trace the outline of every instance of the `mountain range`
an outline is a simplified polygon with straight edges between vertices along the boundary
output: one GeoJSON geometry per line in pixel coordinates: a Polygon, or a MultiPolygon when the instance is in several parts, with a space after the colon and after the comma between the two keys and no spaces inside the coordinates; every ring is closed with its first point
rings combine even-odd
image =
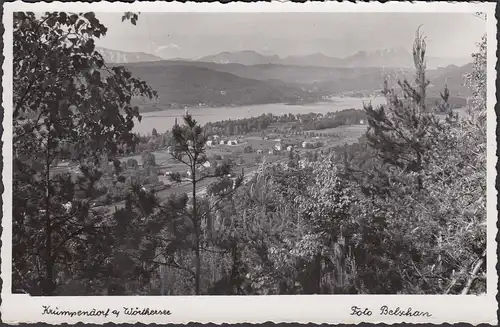
{"type": "MultiPolygon", "coordinates": [[[[343,58],[330,57],[320,53],[301,56],[289,56],[282,58],[276,55],[263,55],[253,51],[224,52],[214,55],[199,58],[197,61],[224,64],[236,63],[246,65],[273,64],[304,66],[309,66],[345,68],[377,67],[396,68],[409,68],[413,67],[413,58],[412,53],[403,48],[397,48],[395,49],[386,49],[369,52],[365,51],[360,51],[353,55],[343,58]]],[[[427,57],[427,66],[431,69],[446,66],[452,64],[459,66],[469,63],[471,58],[449,58],[427,57]]]]}
{"type": "MultiPolygon", "coordinates": [[[[180,58],[168,59],[174,61],[207,62],[221,64],[239,64],[247,66],[272,64],[279,65],[308,66],[339,68],[360,68],[367,67],[400,68],[413,68],[413,58],[411,53],[403,48],[397,48],[395,49],[386,49],[369,52],[365,51],[360,51],[353,55],[343,58],[330,57],[320,53],[301,56],[289,56],[282,58],[276,55],[263,55],[255,51],[249,50],[234,52],[223,52],[213,55],[205,56],[195,60],[186,59],[180,58]]],[[[106,62],[113,63],[130,63],[156,61],[165,60],[165,59],[151,54],[140,52],[126,52],[101,48],[96,49],[102,54],[106,62]]],[[[464,65],[470,62],[470,58],[449,58],[427,57],[427,67],[431,69],[453,65],[459,66],[464,65]]]]}

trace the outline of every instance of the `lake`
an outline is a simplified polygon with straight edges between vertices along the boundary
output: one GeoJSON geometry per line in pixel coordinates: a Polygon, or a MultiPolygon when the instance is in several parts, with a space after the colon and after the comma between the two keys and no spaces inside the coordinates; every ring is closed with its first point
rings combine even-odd
{"type": "MultiPolygon", "coordinates": [[[[292,113],[292,114],[325,113],[339,111],[346,109],[363,109],[363,103],[367,103],[371,101],[373,105],[385,104],[385,98],[381,97],[367,98],[352,98],[348,97],[340,98],[333,98],[332,102],[325,102],[302,105],[270,104],[234,107],[204,108],[188,108],[189,112],[202,126],[208,122],[212,122],[232,119],[233,120],[261,116],[259,115],[270,113],[277,115],[292,113]]],[[[142,121],[140,122],[135,121],[134,132],[142,134],[150,134],[154,128],[161,133],[172,128],[176,118],[178,118],[178,122],[182,124],[182,118],[185,112],[185,109],[167,109],[169,110],[141,113],[142,121]]]]}

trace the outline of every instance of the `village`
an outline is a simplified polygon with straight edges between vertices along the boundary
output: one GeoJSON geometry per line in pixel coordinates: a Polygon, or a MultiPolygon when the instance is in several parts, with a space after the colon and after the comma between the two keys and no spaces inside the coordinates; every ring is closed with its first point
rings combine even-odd
{"type": "MultiPolygon", "coordinates": [[[[322,156],[328,154],[336,147],[356,143],[366,130],[365,116],[362,110],[345,109],[340,111],[323,114],[312,113],[297,115],[286,114],[277,116],[270,114],[239,120],[229,120],[206,124],[203,128],[206,136],[205,151],[206,161],[197,167],[196,180],[197,196],[204,196],[212,183],[216,181],[216,177],[212,177],[217,169],[225,165],[231,167],[231,172],[223,177],[235,181],[240,175],[244,175],[244,181],[248,181],[264,161],[268,163],[284,163],[292,156],[299,157],[302,165],[307,161],[315,161],[322,156]]],[[[154,128],[149,135],[137,135],[139,142],[133,147],[122,145],[117,156],[112,159],[104,154],[100,161],[100,169],[104,174],[96,184],[97,197],[91,201],[91,207],[103,214],[111,214],[124,206],[126,198],[131,195],[134,187],[138,187],[142,191],[154,194],[161,202],[174,194],[192,194],[192,172],[190,167],[176,159],[173,155],[174,149],[171,129],[159,134],[154,128]]],[[[84,175],[77,160],[64,160],[53,164],[51,174],[69,172],[73,181],[84,175]]],[[[184,116],[190,115],[187,108],[184,116]]],[[[179,124],[176,117],[174,127],[179,124]]]]}
{"type": "MultiPolygon", "coordinates": [[[[233,170],[227,177],[233,179],[243,172],[246,181],[252,176],[263,161],[270,163],[286,162],[292,152],[299,156],[302,162],[306,160],[313,161],[322,155],[329,153],[333,148],[356,142],[366,129],[365,121],[362,119],[356,124],[320,130],[296,131],[290,128],[290,123],[277,123],[270,125],[265,131],[229,136],[213,134],[207,138],[205,150],[207,161],[198,167],[198,176],[209,175],[218,167],[224,164],[229,164],[233,170]]],[[[100,196],[91,203],[92,207],[111,213],[123,206],[125,198],[130,194],[132,185],[139,185],[143,191],[154,192],[157,197],[162,200],[173,194],[191,193],[191,172],[187,166],[172,157],[173,147],[162,141],[167,133],[149,137],[148,148],[140,154],[119,157],[117,161],[101,160],[101,171],[106,173],[97,184],[96,189],[100,196]],[[173,179],[172,175],[180,175],[180,180],[173,179]]],[[[68,171],[74,181],[82,174],[77,162],[63,161],[51,169],[53,173],[68,171]]],[[[200,196],[206,194],[207,188],[216,179],[212,178],[206,178],[196,185],[200,196]]]]}

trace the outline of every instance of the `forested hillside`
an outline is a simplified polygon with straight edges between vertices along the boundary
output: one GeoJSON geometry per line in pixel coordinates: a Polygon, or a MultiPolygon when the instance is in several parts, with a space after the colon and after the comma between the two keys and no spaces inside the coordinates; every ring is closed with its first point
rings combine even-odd
{"type": "Polygon", "coordinates": [[[144,110],[163,110],[167,108],[202,107],[235,106],[303,101],[320,101],[320,94],[307,92],[295,85],[291,85],[279,80],[265,81],[239,77],[229,73],[188,65],[149,65],[147,66],[129,66],[130,72],[148,82],[158,93],[158,98],[155,103],[140,105],[144,110]]]}

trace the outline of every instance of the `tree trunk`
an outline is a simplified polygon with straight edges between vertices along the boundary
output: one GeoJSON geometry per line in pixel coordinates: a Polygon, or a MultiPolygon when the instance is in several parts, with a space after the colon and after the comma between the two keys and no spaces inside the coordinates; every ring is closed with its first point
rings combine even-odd
{"type": "Polygon", "coordinates": [[[322,275],[321,270],[321,255],[317,254],[315,257],[314,262],[314,269],[315,289],[315,294],[320,294],[321,292],[321,279],[322,275]]]}
{"type": "Polygon", "coordinates": [[[477,278],[477,274],[479,271],[484,262],[484,259],[486,255],[486,249],[483,253],[482,257],[478,260],[473,269],[467,281],[466,285],[462,291],[461,294],[466,296],[469,292],[475,279],[477,278]]]}
{"type": "Polygon", "coordinates": [[[239,257],[238,246],[237,242],[233,242],[231,252],[232,262],[232,266],[230,280],[230,284],[231,294],[234,295],[239,294],[241,289],[240,263],[239,257]]]}
{"type": "Polygon", "coordinates": [[[53,267],[52,244],[52,227],[49,206],[50,208],[50,162],[50,124],[49,127],[49,133],[47,139],[47,147],[45,167],[45,179],[46,187],[45,194],[45,226],[46,240],[45,249],[45,278],[42,293],[44,296],[48,296],[52,295],[54,290],[53,275],[53,267]]]}
{"type": "Polygon", "coordinates": [[[193,215],[192,213],[193,218],[195,245],[195,294],[200,296],[200,278],[201,273],[200,254],[200,223],[198,219],[197,211],[196,194],[196,176],[195,171],[196,167],[193,167],[191,177],[192,175],[192,187],[193,209],[193,215]]]}
{"type": "Polygon", "coordinates": [[[321,290],[321,255],[315,254],[311,263],[310,261],[307,265],[303,275],[302,274],[301,282],[304,294],[320,294],[321,290]]]}

